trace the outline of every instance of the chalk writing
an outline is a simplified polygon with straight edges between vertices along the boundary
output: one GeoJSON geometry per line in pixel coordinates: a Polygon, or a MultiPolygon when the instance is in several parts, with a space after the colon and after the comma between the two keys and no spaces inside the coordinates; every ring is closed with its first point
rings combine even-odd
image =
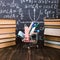
{"type": "Polygon", "coordinates": [[[25,19],[31,20],[29,21],[36,20],[38,21],[42,19],[41,14],[43,16],[44,14],[44,17],[49,18],[57,18],[55,17],[59,14],[57,14],[58,0],[7,0],[9,1],[5,0],[0,0],[0,17],[3,18],[19,18],[21,23],[21,21],[23,21],[27,22],[27,20],[25,19]],[[39,13],[38,14],[38,12],[39,12],[39,13]],[[26,16],[27,16],[28,17],[26,17],[26,16]]]}

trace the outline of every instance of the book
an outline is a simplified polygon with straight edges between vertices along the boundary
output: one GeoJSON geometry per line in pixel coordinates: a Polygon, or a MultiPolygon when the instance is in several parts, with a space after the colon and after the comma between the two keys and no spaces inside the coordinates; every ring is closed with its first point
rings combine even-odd
{"type": "Polygon", "coordinates": [[[60,29],[60,25],[46,25],[43,27],[47,28],[51,28],[60,29]]]}
{"type": "Polygon", "coordinates": [[[17,39],[14,37],[12,38],[7,38],[3,39],[5,38],[0,39],[0,43],[8,42],[11,41],[15,41],[17,39]]]}
{"type": "Polygon", "coordinates": [[[16,39],[16,20],[12,19],[0,19],[0,48],[6,47],[14,45],[16,45],[16,41],[15,43],[16,40],[15,37],[16,39]]]}
{"type": "Polygon", "coordinates": [[[8,47],[11,46],[16,45],[15,41],[16,43],[15,39],[14,41],[4,42],[6,43],[0,43],[0,48],[8,47]]]}
{"type": "Polygon", "coordinates": [[[0,19],[0,24],[5,24],[3,25],[8,24],[6,25],[13,24],[11,25],[16,24],[16,20],[12,19],[0,19]]]}
{"type": "Polygon", "coordinates": [[[56,48],[60,49],[60,19],[44,19],[44,24],[45,28],[44,35],[44,45],[50,47],[56,48]]]}
{"type": "Polygon", "coordinates": [[[39,24],[40,23],[35,23],[32,27],[31,32],[30,30],[30,35],[32,35],[39,24]]]}
{"type": "Polygon", "coordinates": [[[0,30],[0,34],[12,33],[15,33],[16,32],[16,28],[1,28],[0,30]]]}
{"type": "Polygon", "coordinates": [[[54,48],[60,49],[60,45],[53,44],[45,43],[44,42],[44,46],[46,46],[54,48]]]}
{"type": "Polygon", "coordinates": [[[20,32],[19,30],[18,35],[19,36],[22,38],[26,37],[25,36],[25,32],[24,34],[21,30],[20,32]]]}
{"type": "Polygon", "coordinates": [[[54,36],[48,35],[44,35],[44,39],[48,41],[50,40],[51,41],[55,41],[60,42],[60,36],[54,36]]]}
{"type": "Polygon", "coordinates": [[[9,38],[16,37],[15,33],[9,34],[11,33],[7,34],[0,34],[0,39],[5,38],[9,38]]]}
{"type": "Polygon", "coordinates": [[[25,41],[28,42],[29,42],[30,38],[29,40],[29,28],[25,23],[24,27],[25,33],[25,41]]]}
{"type": "Polygon", "coordinates": [[[32,27],[35,22],[36,21],[32,21],[29,27],[29,32],[30,32],[32,27]]]}
{"type": "Polygon", "coordinates": [[[54,26],[59,25],[60,25],[60,19],[44,19],[44,25],[56,25],[54,26]]]}
{"type": "Polygon", "coordinates": [[[16,24],[10,24],[8,25],[0,24],[0,28],[16,28],[16,24]]]}
{"type": "Polygon", "coordinates": [[[44,35],[48,35],[55,36],[60,36],[60,29],[49,28],[45,28],[44,33],[44,35]]]}
{"type": "Polygon", "coordinates": [[[50,44],[52,44],[60,46],[60,42],[53,41],[49,41],[45,40],[44,42],[50,44]]]}

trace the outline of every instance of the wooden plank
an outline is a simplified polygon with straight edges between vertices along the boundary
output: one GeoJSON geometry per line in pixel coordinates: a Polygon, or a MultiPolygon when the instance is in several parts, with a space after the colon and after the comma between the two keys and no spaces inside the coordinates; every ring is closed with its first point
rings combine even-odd
{"type": "Polygon", "coordinates": [[[46,35],[58,36],[60,36],[60,29],[56,29],[50,28],[45,28],[44,33],[46,35]]]}
{"type": "Polygon", "coordinates": [[[2,25],[4,24],[0,25],[0,28],[7,28],[16,27],[16,24],[12,25],[13,24],[7,25],[2,25]]]}
{"type": "Polygon", "coordinates": [[[44,19],[44,25],[56,25],[54,26],[59,25],[60,25],[60,19],[44,19]]]}
{"type": "Polygon", "coordinates": [[[2,48],[10,46],[16,45],[15,41],[10,41],[12,42],[8,42],[0,44],[0,48],[2,48]]]}
{"type": "Polygon", "coordinates": [[[44,46],[46,46],[54,48],[60,49],[60,46],[52,44],[44,43],[44,46]]]}
{"type": "Polygon", "coordinates": [[[44,42],[49,44],[60,45],[60,42],[52,41],[50,41],[44,40],[44,42]]]}
{"type": "Polygon", "coordinates": [[[44,19],[44,22],[60,22],[60,19],[44,19]]]}
{"type": "Polygon", "coordinates": [[[15,41],[16,33],[15,35],[16,27],[16,20],[12,19],[0,19],[0,48],[6,47],[14,45],[16,45],[15,41]]]}
{"type": "Polygon", "coordinates": [[[45,34],[44,39],[52,41],[56,41],[60,42],[60,37],[58,36],[54,36],[46,35],[45,34]]]}
{"type": "Polygon", "coordinates": [[[0,35],[0,39],[5,38],[9,38],[12,37],[10,38],[15,37],[17,36],[13,33],[14,34],[2,34],[0,35]]]}
{"type": "Polygon", "coordinates": [[[45,25],[45,28],[53,28],[60,29],[60,26],[58,25],[45,25]]]}
{"type": "Polygon", "coordinates": [[[2,28],[4,29],[0,29],[0,34],[9,33],[15,33],[16,29],[17,28],[2,28]]]}
{"type": "Polygon", "coordinates": [[[8,42],[9,41],[13,41],[17,39],[15,38],[8,38],[4,39],[0,39],[0,43],[8,42]]]}
{"type": "Polygon", "coordinates": [[[60,22],[44,22],[44,25],[60,25],[60,22]]]}
{"type": "Polygon", "coordinates": [[[16,20],[10,19],[0,19],[0,24],[16,24],[16,20]]]}

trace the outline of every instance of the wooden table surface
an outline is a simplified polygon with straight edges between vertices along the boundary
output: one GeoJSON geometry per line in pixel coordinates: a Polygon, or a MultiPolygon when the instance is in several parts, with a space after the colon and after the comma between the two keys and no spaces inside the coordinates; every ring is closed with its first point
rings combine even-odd
{"type": "Polygon", "coordinates": [[[0,51],[0,60],[60,60],[60,50],[52,48],[46,47],[36,49],[38,48],[34,48],[29,49],[25,48],[22,48],[18,45],[16,46],[14,46],[5,48],[1,48],[0,51]]]}

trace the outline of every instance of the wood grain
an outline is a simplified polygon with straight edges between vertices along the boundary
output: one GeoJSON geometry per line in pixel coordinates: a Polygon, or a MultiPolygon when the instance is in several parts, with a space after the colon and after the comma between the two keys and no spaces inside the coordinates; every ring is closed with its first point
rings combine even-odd
{"type": "Polygon", "coordinates": [[[12,38],[0,39],[0,43],[8,42],[9,41],[13,41],[17,39],[14,37],[12,38]]]}
{"type": "Polygon", "coordinates": [[[44,25],[56,25],[54,26],[59,25],[60,25],[60,19],[44,19],[44,25]]]}
{"type": "Polygon", "coordinates": [[[13,46],[5,48],[1,48],[0,51],[0,60],[60,60],[60,50],[58,49],[56,49],[48,47],[38,48],[39,49],[34,48],[30,49],[25,48],[21,48],[18,44],[17,46],[13,46]]]}
{"type": "Polygon", "coordinates": [[[10,41],[12,42],[8,42],[0,44],[0,48],[8,47],[9,46],[16,45],[15,41],[10,41]]]}
{"type": "Polygon", "coordinates": [[[60,25],[46,25],[43,27],[47,28],[51,28],[60,29],[60,25]]]}
{"type": "Polygon", "coordinates": [[[44,22],[60,22],[60,19],[46,19],[45,17],[44,22]]]}
{"type": "Polygon", "coordinates": [[[16,39],[16,20],[12,19],[0,19],[0,48],[6,47],[14,45],[16,45],[15,41],[16,41],[15,37],[16,39]]]}
{"type": "Polygon", "coordinates": [[[44,39],[52,41],[55,41],[60,42],[60,37],[58,36],[56,36],[46,35],[45,34],[44,39]]]}
{"type": "Polygon", "coordinates": [[[14,27],[12,28],[16,27],[16,24],[12,24],[6,25],[1,24],[0,27],[1,28],[9,28],[14,27]]]}
{"type": "Polygon", "coordinates": [[[0,19],[0,24],[8,24],[6,25],[11,24],[16,24],[16,20],[12,19],[0,19]]]}
{"type": "Polygon", "coordinates": [[[2,34],[0,35],[0,39],[5,38],[11,38],[9,37],[13,38],[11,37],[16,37],[15,33],[11,34],[2,34]]]}
{"type": "Polygon", "coordinates": [[[60,46],[52,44],[44,43],[44,46],[46,46],[54,48],[60,49],[60,46]]]}
{"type": "Polygon", "coordinates": [[[0,29],[0,34],[9,33],[15,33],[16,32],[16,28],[2,28],[4,29],[0,29]]]}

